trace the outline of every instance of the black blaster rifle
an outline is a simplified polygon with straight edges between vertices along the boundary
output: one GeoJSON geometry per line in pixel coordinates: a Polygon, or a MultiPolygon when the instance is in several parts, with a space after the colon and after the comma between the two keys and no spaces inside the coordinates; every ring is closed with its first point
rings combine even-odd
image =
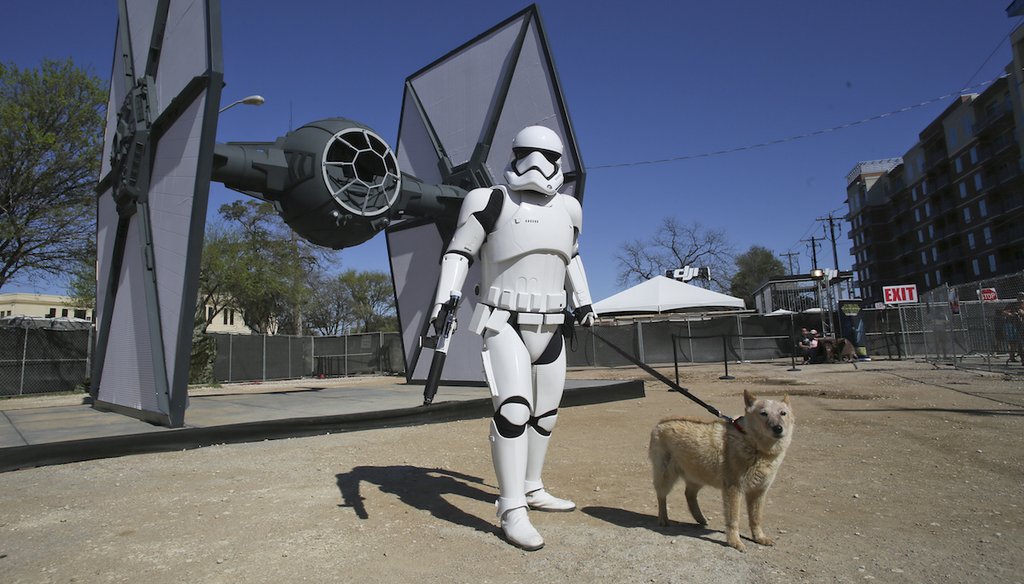
{"type": "Polygon", "coordinates": [[[424,399],[423,406],[431,405],[437,391],[450,343],[456,327],[456,316],[461,297],[461,292],[453,291],[448,301],[442,304],[435,323],[436,337],[421,337],[421,344],[433,350],[433,357],[423,393],[424,399]]]}

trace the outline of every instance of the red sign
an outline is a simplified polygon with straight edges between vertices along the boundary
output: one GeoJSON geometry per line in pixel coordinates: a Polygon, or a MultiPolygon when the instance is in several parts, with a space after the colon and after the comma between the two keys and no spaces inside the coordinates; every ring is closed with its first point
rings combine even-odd
{"type": "Polygon", "coordinates": [[[883,286],[883,296],[885,304],[914,303],[918,302],[918,298],[916,285],[901,285],[897,286],[883,286]]]}
{"type": "Polygon", "coordinates": [[[980,296],[982,301],[986,302],[997,301],[998,299],[997,291],[993,288],[982,288],[980,292],[980,296]]]}

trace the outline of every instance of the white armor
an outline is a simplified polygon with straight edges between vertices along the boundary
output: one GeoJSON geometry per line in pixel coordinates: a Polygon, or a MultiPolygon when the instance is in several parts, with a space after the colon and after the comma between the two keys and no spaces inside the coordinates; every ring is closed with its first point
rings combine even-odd
{"type": "Polygon", "coordinates": [[[582,209],[576,198],[556,192],[563,182],[560,160],[562,145],[556,134],[547,128],[531,126],[518,133],[514,142],[514,155],[505,174],[510,186],[470,190],[463,202],[455,234],[442,259],[441,273],[431,320],[453,291],[461,291],[472,260],[481,260],[482,274],[477,307],[468,328],[484,337],[483,364],[495,410],[490,433],[492,456],[500,492],[496,507],[504,533],[511,543],[530,551],[544,545],[526,514],[527,508],[570,512],[576,505],[547,493],[540,478],[550,434],[554,427],[565,380],[565,350],[561,334],[569,300],[578,321],[588,327],[596,319],[577,245],[582,222],[582,209]]]}

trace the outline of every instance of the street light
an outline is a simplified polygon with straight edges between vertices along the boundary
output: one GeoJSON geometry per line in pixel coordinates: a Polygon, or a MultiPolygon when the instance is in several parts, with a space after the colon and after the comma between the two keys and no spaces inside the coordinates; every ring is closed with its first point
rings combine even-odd
{"type": "Polygon", "coordinates": [[[266,101],[261,95],[251,95],[235,101],[224,107],[219,110],[220,114],[237,105],[242,104],[260,106],[266,101]]]}
{"type": "MultiPolygon", "coordinates": [[[[815,268],[817,269],[812,269],[809,275],[816,283],[816,289],[817,301],[819,306],[822,334],[824,337],[825,331],[824,309],[822,298],[822,281],[825,276],[824,270],[815,268]]],[[[831,321],[831,315],[830,317],[830,323],[831,321]]]]}

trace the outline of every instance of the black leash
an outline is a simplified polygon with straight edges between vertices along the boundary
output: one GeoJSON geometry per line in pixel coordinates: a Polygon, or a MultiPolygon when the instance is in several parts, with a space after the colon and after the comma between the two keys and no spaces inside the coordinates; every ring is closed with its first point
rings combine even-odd
{"type": "Polygon", "coordinates": [[[603,342],[624,358],[653,376],[674,391],[682,394],[704,408],[715,416],[724,420],[736,427],[742,433],[744,433],[742,426],[740,426],[736,419],[724,414],[717,409],[698,398],[685,388],[677,384],[651,367],[637,359],[619,347],[591,328],[591,333],[597,338],[603,342]]]}

